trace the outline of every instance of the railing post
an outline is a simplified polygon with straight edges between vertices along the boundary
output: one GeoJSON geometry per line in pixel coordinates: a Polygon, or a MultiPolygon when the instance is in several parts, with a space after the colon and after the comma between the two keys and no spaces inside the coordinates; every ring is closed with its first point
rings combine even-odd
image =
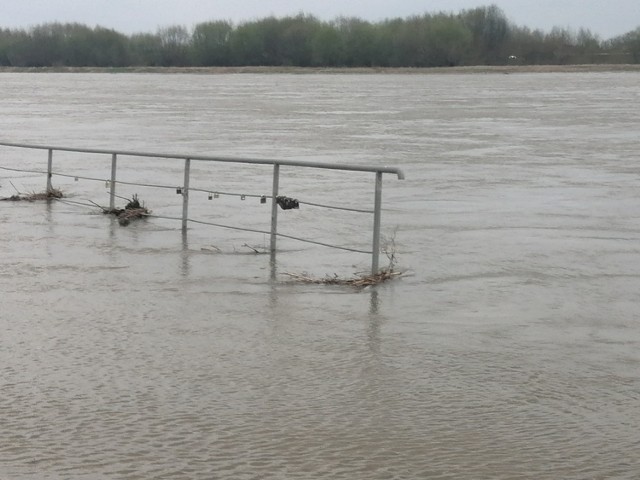
{"type": "Polygon", "coordinates": [[[190,159],[185,159],[184,178],[183,186],[182,190],[183,202],[182,225],[182,230],[186,231],[187,227],[188,217],[189,191],[190,167],[190,159]]]}
{"type": "Polygon", "coordinates": [[[53,190],[52,183],[52,171],[53,155],[53,151],[52,149],[48,149],[48,156],[47,175],[46,192],[48,193],[52,191],[53,190]]]}
{"type": "Polygon", "coordinates": [[[116,179],[116,170],[117,156],[114,152],[112,155],[111,171],[110,190],[110,209],[111,211],[115,210],[115,201],[116,179]]]}
{"type": "Polygon", "coordinates": [[[371,271],[372,275],[377,275],[379,268],[380,238],[381,220],[382,187],[382,172],[376,172],[375,188],[374,211],[373,241],[372,256],[372,269],[371,271]]]}
{"type": "Polygon", "coordinates": [[[270,250],[273,256],[276,250],[277,230],[277,220],[278,214],[276,198],[278,196],[279,184],[279,173],[280,165],[275,162],[273,172],[273,180],[271,210],[271,225],[270,246],[270,250]]]}

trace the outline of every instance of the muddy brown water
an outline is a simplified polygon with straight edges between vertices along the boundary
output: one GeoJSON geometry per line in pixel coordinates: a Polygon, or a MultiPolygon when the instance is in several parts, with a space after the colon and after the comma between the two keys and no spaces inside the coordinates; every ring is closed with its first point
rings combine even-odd
{"type": "MultiPolygon", "coordinates": [[[[276,265],[250,249],[268,244],[264,235],[193,224],[183,236],[178,221],[157,217],[122,227],[86,202],[109,203],[104,183],[83,177],[109,178],[109,157],[55,153],[53,182],[73,202],[0,202],[0,477],[4,479],[292,478],[371,479],[527,479],[638,478],[640,433],[640,135],[640,74],[602,72],[453,75],[209,75],[1,73],[1,140],[65,146],[390,165],[403,167],[407,180],[384,176],[383,233],[394,241],[401,278],[369,289],[298,284],[284,274],[347,275],[369,268],[369,256],[281,239],[276,265]]],[[[370,249],[371,217],[304,206],[280,214],[281,232],[357,248],[370,249]]],[[[281,192],[311,202],[372,206],[373,177],[363,174],[283,169],[281,192]]],[[[270,209],[253,197],[222,196],[212,201],[202,192],[191,197],[191,217],[220,223],[268,229],[270,209]]],[[[196,165],[193,182],[204,190],[260,195],[271,192],[269,168],[196,165]]],[[[182,165],[170,160],[119,158],[119,174],[134,183],[181,184],[182,165]]],[[[123,185],[117,191],[125,198],[135,193],[159,216],[180,216],[180,198],[172,190],[123,185]]],[[[43,190],[46,180],[41,174],[0,170],[0,196],[43,190]]],[[[46,170],[46,152],[1,147],[0,167],[46,170]]]]}

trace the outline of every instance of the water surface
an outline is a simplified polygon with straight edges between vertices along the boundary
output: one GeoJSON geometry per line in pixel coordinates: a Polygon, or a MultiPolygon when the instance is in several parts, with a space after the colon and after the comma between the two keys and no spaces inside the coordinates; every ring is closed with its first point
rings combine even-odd
{"type": "MultiPolygon", "coordinates": [[[[5,74],[0,75],[2,140],[83,147],[394,165],[405,169],[406,181],[384,176],[383,234],[394,239],[402,279],[366,290],[294,283],[284,273],[347,275],[370,268],[369,256],[281,239],[276,267],[244,245],[265,246],[265,236],[193,224],[183,236],[178,222],[157,217],[123,228],[90,205],[0,202],[0,477],[9,479],[290,478],[372,479],[459,478],[516,479],[637,478],[640,437],[640,314],[640,169],[638,165],[640,90],[637,73],[474,75],[305,75],[5,74]]],[[[364,249],[371,248],[371,217],[303,206],[299,211],[280,212],[281,232],[364,249]]],[[[373,198],[373,175],[283,169],[281,192],[311,202],[341,202],[369,208],[373,198]]],[[[109,157],[56,153],[54,181],[74,202],[108,204],[105,184],[72,177],[109,178],[109,157]]],[[[222,197],[213,202],[203,193],[191,196],[190,215],[203,220],[268,229],[269,209],[254,198],[222,197]]],[[[270,168],[197,165],[193,181],[199,188],[260,195],[270,193],[270,168]]],[[[129,181],[181,185],[182,164],[122,157],[118,174],[129,181]]],[[[157,215],[180,216],[180,198],[173,190],[120,186],[121,196],[137,193],[157,215]]],[[[44,189],[43,175],[0,170],[0,197],[44,189]]],[[[46,152],[0,148],[0,167],[45,170],[46,152]]]]}

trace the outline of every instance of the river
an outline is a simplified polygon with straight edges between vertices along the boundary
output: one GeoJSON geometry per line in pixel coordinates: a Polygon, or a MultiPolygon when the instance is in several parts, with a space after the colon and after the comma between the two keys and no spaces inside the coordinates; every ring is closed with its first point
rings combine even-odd
{"type": "MultiPolygon", "coordinates": [[[[0,479],[18,479],[533,479],[638,478],[640,433],[640,76],[636,73],[596,73],[296,75],[270,74],[189,75],[78,73],[0,73],[0,141],[76,147],[398,166],[407,179],[384,175],[382,232],[402,277],[366,289],[301,283],[286,274],[344,277],[370,268],[370,256],[281,238],[276,265],[258,251],[269,241],[264,235],[193,223],[184,236],[177,220],[181,206],[175,191],[126,185],[117,187],[124,199],[136,193],[157,216],[122,227],[86,202],[109,203],[104,183],[84,178],[109,178],[109,157],[56,152],[54,184],[66,194],[65,202],[0,202],[0,479]]],[[[210,200],[205,191],[191,197],[190,211],[197,219],[268,229],[269,209],[257,199],[271,190],[271,170],[262,166],[196,165],[193,180],[203,190],[235,193],[210,200]]],[[[372,208],[373,174],[282,168],[281,192],[300,200],[372,208]]],[[[370,216],[301,205],[301,209],[279,212],[283,233],[368,250],[372,239],[370,216]]],[[[122,158],[118,170],[131,182],[181,185],[182,163],[164,159],[122,158]]],[[[0,197],[44,189],[45,175],[0,169],[0,197]]],[[[0,166],[20,170],[46,170],[47,152],[0,147],[0,166]]]]}

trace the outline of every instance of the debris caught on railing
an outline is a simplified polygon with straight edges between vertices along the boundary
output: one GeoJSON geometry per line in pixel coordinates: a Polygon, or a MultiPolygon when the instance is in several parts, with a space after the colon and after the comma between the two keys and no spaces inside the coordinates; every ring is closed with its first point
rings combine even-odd
{"type": "Polygon", "coordinates": [[[40,193],[33,192],[29,194],[23,194],[16,189],[15,185],[11,182],[10,182],[14,189],[16,190],[16,194],[9,197],[4,198],[0,198],[0,200],[5,201],[27,201],[31,202],[41,200],[50,200],[63,198],[64,196],[61,190],[55,188],[51,188],[43,192],[38,192],[40,193]]]}
{"type": "Polygon", "coordinates": [[[137,194],[134,194],[129,202],[127,203],[123,209],[114,208],[112,209],[106,208],[96,204],[100,208],[101,208],[104,214],[109,214],[113,215],[117,218],[120,225],[127,226],[131,220],[139,219],[147,217],[152,212],[139,202],[137,194]]]}
{"type": "Polygon", "coordinates": [[[349,278],[342,278],[335,274],[332,276],[328,275],[323,278],[317,278],[305,274],[283,273],[295,280],[303,283],[327,285],[335,285],[348,286],[360,288],[377,285],[399,276],[403,273],[385,269],[375,274],[359,275],[349,278]]]}
{"type": "Polygon", "coordinates": [[[311,284],[351,286],[351,287],[362,288],[377,285],[400,276],[404,274],[405,272],[395,270],[397,262],[395,237],[398,229],[395,229],[390,237],[384,237],[381,247],[381,251],[387,256],[389,262],[387,266],[375,273],[367,274],[361,273],[349,278],[342,278],[335,274],[333,276],[327,275],[323,278],[318,278],[305,274],[283,273],[299,282],[311,284]]]}
{"type": "Polygon", "coordinates": [[[269,249],[265,246],[252,246],[246,243],[245,243],[241,246],[247,248],[251,250],[253,253],[258,254],[265,254],[269,253],[269,249]]]}
{"type": "Polygon", "coordinates": [[[299,204],[298,200],[289,197],[283,196],[277,196],[276,199],[277,204],[284,210],[294,209],[298,209],[299,208],[299,204]]]}
{"type": "MultiPolygon", "coordinates": [[[[250,250],[250,252],[240,250],[233,246],[233,254],[243,254],[252,253],[257,255],[262,254],[266,254],[270,253],[267,246],[253,246],[245,243],[241,246],[250,250]]],[[[207,246],[201,247],[201,251],[210,253],[214,253],[218,254],[225,253],[222,249],[214,245],[207,246]]],[[[230,251],[226,253],[231,253],[230,251]]]]}

